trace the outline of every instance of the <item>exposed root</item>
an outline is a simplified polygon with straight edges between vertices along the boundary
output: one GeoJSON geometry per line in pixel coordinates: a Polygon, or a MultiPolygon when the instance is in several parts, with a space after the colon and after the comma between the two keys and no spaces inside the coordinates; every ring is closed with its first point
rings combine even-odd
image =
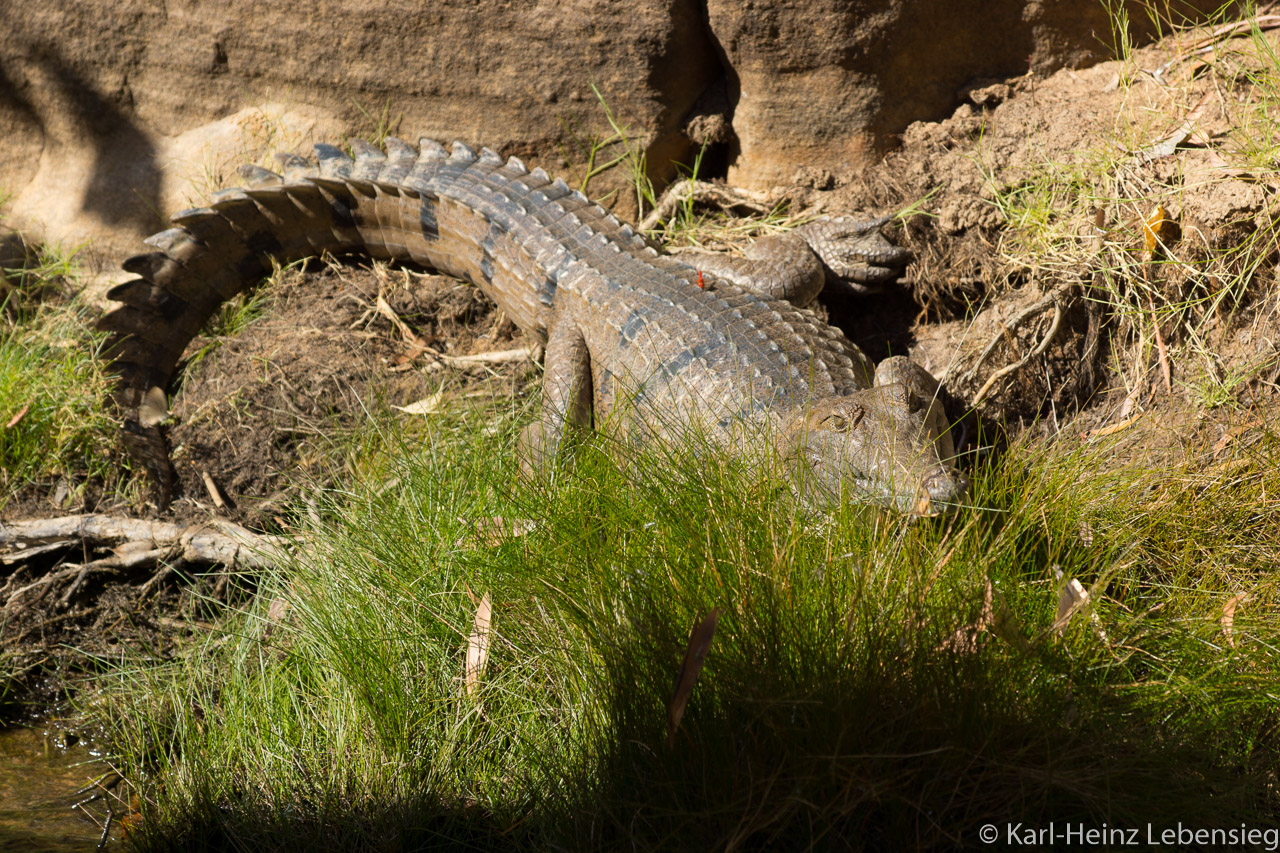
{"type": "Polygon", "coordinates": [[[280,563],[291,541],[286,537],[255,534],[238,525],[220,520],[190,526],[97,514],[87,514],[57,518],[27,520],[0,524],[0,549],[5,563],[25,563],[38,556],[60,550],[84,553],[107,550],[108,555],[82,563],[66,563],[40,578],[13,589],[17,572],[0,591],[0,611],[8,614],[34,606],[56,588],[66,583],[57,603],[65,610],[91,576],[99,574],[115,575],[128,571],[158,569],[157,575],[143,586],[144,594],[149,594],[160,577],[168,575],[175,566],[200,566],[219,565],[259,569],[280,563]]]}
{"type": "Polygon", "coordinates": [[[661,222],[671,219],[679,208],[690,201],[702,204],[711,203],[727,210],[744,210],[757,215],[769,212],[773,206],[767,194],[747,191],[696,180],[684,180],[672,184],[663,195],[658,204],[639,224],[637,230],[644,232],[650,232],[657,228],[661,222]]]}
{"type": "Polygon", "coordinates": [[[1049,327],[1039,345],[1017,362],[995,371],[976,394],[972,402],[972,406],[978,406],[994,386],[997,381],[1019,370],[1036,357],[1044,353],[1055,338],[1060,327],[1063,314],[1062,303],[1056,300],[1053,303],[1054,314],[1049,327]]]}
{"type": "Polygon", "coordinates": [[[1040,342],[1020,359],[995,371],[989,376],[970,402],[977,408],[1000,380],[1020,370],[1037,357],[1045,353],[1056,337],[1060,329],[1065,310],[1066,295],[1069,288],[1060,288],[1019,312],[1007,322],[1001,322],[999,330],[982,350],[973,364],[957,381],[962,385],[968,385],[976,381],[980,369],[1003,341],[1012,347],[1012,333],[1024,324],[1040,316],[1051,307],[1053,311],[1052,319],[1040,342]]]}

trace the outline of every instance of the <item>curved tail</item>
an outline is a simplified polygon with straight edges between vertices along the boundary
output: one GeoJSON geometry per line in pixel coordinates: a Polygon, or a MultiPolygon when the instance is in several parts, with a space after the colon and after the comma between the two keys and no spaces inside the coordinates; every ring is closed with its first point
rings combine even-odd
{"type": "MultiPolygon", "coordinates": [[[[435,141],[422,140],[420,151],[389,137],[386,151],[354,141],[355,160],[333,146],[317,145],[318,166],[294,155],[283,157],[283,176],[257,167],[240,168],[249,187],[219,192],[209,207],[183,211],[173,217],[174,227],[145,240],[156,251],[127,259],[123,268],[139,277],[113,288],[107,296],[124,304],[102,317],[98,327],[109,332],[106,354],[119,378],[113,397],[123,422],[123,439],[128,453],[150,471],[160,488],[160,503],[165,506],[175,494],[176,478],[161,425],[167,414],[165,394],[187,346],[226,300],[254,286],[272,271],[272,260],[283,264],[324,253],[339,254],[357,252],[379,259],[408,260],[472,280],[493,278],[493,239],[481,250],[491,217],[478,204],[468,204],[466,193],[518,186],[524,196],[544,189],[543,199],[565,195],[540,169],[531,173],[515,158],[506,161],[487,149],[478,154],[457,142],[450,153],[435,141]],[[460,188],[443,200],[439,189],[460,188]]],[[[527,293],[513,292],[511,316],[532,326],[540,295],[526,287],[527,293]]],[[[508,257],[518,253],[505,246],[508,257]]]]}

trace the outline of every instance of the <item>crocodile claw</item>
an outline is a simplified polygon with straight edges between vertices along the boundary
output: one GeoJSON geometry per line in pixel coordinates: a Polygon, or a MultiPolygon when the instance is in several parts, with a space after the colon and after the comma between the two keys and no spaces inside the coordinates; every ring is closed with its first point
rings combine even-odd
{"type": "Polygon", "coordinates": [[[811,248],[822,260],[829,280],[835,279],[851,287],[855,292],[874,293],[884,284],[891,283],[902,277],[906,266],[913,258],[911,251],[888,241],[879,230],[893,218],[885,217],[872,220],[857,220],[847,216],[810,223],[798,229],[811,248]]]}

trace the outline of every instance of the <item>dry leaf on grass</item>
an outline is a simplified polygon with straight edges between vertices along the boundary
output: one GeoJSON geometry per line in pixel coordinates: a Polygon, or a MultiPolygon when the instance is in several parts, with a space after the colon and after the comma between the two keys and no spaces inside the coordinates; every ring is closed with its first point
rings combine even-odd
{"type": "Polygon", "coordinates": [[[287,613],[290,607],[289,601],[281,596],[273,598],[268,607],[267,616],[268,620],[274,623],[281,621],[287,613]]]}
{"type": "Polygon", "coordinates": [[[1153,261],[1159,259],[1165,249],[1180,237],[1180,228],[1175,220],[1169,216],[1163,205],[1157,204],[1154,210],[1143,222],[1144,248],[1144,260],[1153,261]]]}
{"type": "Polygon", "coordinates": [[[667,745],[670,749],[674,744],[674,739],[696,681],[704,662],[717,625],[720,608],[714,608],[695,625],[691,632],[688,645],[676,683],[674,694],[668,708],[668,732],[667,745]]]}
{"type": "Polygon", "coordinates": [[[1219,456],[1228,445],[1241,435],[1252,432],[1264,424],[1260,417],[1253,417],[1245,423],[1226,432],[1216,441],[1212,449],[1212,454],[1215,458],[1219,456]]]}
{"type": "Polygon", "coordinates": [[[405,406],[392,406],[394,408],[411,415],[423,415],[432,414],[440,410],[441,404],[444,398],[443,385],[428,397],[409,404],[405,406]]]}
{"type": "Polygon", "coordinates": [[[491,640],[491,602],[489,594],[485,593],[476,610],[467,650],[465,673],[465,694],[469,696],[473,695],[478,686],[486,664],[491,640]]]}
{"type": "Polygon", "coordinates": [[[1082,437],[1086,440],[1105,436],[1117,433],[1127,429],[1142,418],[1145,415],[1141,412],[1120,422],[1096,429],[1085,432],[1082,437]]]}
{"type": "Polygon", "coordinates": [[[139,415],[139,421],[143,426],[150,427],[159,425],[170,417],[165,394],[162,388],[153,386],[146,392],[138,409],[139,415]]]}
{"type": "Polygon", "coordinates": [[[1230,598],[1224,603],[1219,621],[1221,629],[1227,644],[1233,648],[1237,645],[1234,636],[1234,617],[1238,607],[1250,598],[1247,593],[1238,593],[1230,598]]]}
{"type": "Polygon", "coordinates": [[[1090,597],[1088,592],[1076,578],[1071,578],[1063,586],[1059,594],[1057,608],[1056,617],[1051,627],[1053,631],[1060,634],[1064,632],[1072,616],[1088,602],[1090,597]]]}
{"type": "Polygon", "coordinates": [[[30,403],[27,403],[12,417],[6,425],[6,429],[10,429],[16,426],[28,412],[30,408],[30,403]]]}

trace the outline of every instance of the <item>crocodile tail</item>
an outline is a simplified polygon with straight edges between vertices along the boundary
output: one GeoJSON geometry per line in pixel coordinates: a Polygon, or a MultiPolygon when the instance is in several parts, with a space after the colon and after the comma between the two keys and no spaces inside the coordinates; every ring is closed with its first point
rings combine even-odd
{"type": "Polygon", "coordinates": [[[112,397],[122,423],[125,450],[156,479],[162,507],[174,497],[177,482],[161,423],[166,417],[165,394],[188,345],[225,301],[257,285],[278,264],[319,255],[358,252],[377,258],[411,259],[420,254],[420,194],[394,182],[414,169],[423,170],[440,158],[435,147],[424,146],[423,156],[406,144],[391,139],[386,155],[359,147],[355,161],[333,146],[317,146],[318,164],[290,155],[282,159],[283,176],[252,165],[240,168],[247,187],[218,192],[209,207],[181,211],[172,218],[173,227],[145,240],[156,251],[128,258],[123,269],[138,276],[113,288],[107,296],[123,304],[101,317],[99,328],[109,333],[104,354],[118,378],[112,397]]]}
{"type": "Polygon", "coordinates": [[[457,141],[449,149],[427,138],[417,148],[389,137],[384,150],[355,139],[350,143],[354,158],[332,145],[315,145],[316,161],[283,154],[279,173],[248,165],[239,170],[247,186],[216,193],[209,207],[183,211],[172,218],[175,226],[146,240],[157,251],[127,259],[123,268],[139,277],[115,287],[107,296],[123,304],[103,317],[99,326],[110,333],[106,352],[119,379],[114,395],[128,452],[156,477],[162,504],[170,500],[177,484],[161,425],[166,416],[165,394],[186,348],[223,302],[254,286],[271,271],[273,261],[284,264],[316,255],[358,253],[375,259],[408,261],[468,280],[483,288],[516,323],[534,335],[545,336],[558,274],[574,260],[566,246],[655,254],[641,236],[561,181],[487,149],[477,152],[457,141]]]}

